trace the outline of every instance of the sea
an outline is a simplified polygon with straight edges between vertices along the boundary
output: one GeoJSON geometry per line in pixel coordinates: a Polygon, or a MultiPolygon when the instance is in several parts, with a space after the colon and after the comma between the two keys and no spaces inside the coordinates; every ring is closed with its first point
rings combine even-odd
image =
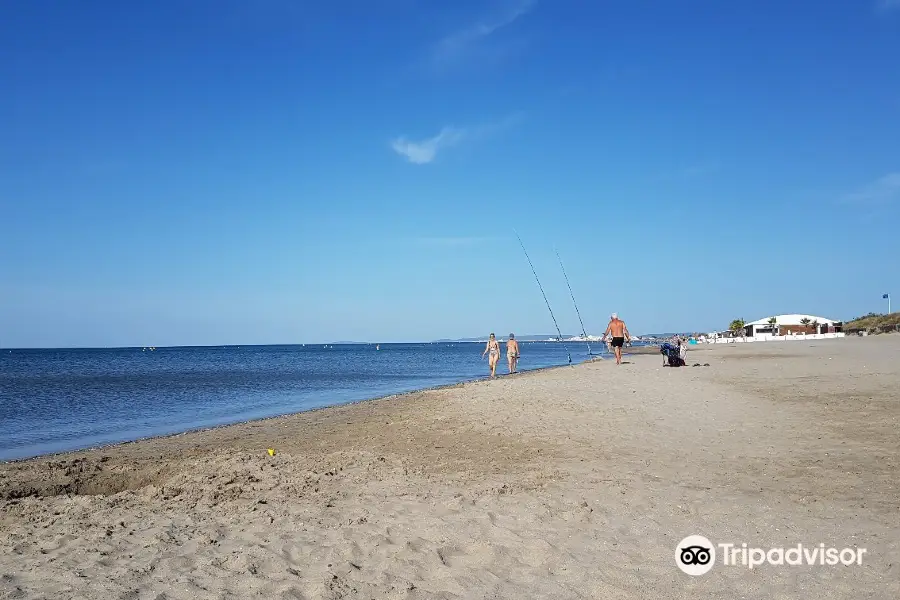
{"type": "MultiPolygon", "coordinates": [[[[214,427],[484,378],[489,374],[487,359],[481,359],[484,343],[466,342],[406,344],[324,344],[310,345],[85,349],[0,349],[0,462],[214,427]]],[[[574,364],[590,359],[587,343],[520,342],[520,372],[568,364],[568,354],[574,364]]],[[[590,344],[594,355],[607,351],[604,344],[590,344]]],[[[505,355],[498,366],[498,375],[507,372],[505,355]]]]}

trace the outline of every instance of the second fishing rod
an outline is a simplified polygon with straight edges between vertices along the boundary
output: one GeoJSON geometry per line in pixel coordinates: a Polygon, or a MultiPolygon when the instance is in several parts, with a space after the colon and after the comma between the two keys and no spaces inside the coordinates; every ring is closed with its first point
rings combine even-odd
{"type": "Polygon", "coordinates": [[[556,254],[566,282],[580,323],[582,327],[583,336],[587,343],[588,355],[591,356],[592,352],[589,339],[575,299],[574,294],[558,251],[554,248],[556,254]]]}
{"type": "Polygon", "coordinates": [[[514,231],[515,234],[524,253],[544,299],[549,312],[556,328],[558,335],[557,340],[562,343],[567,355],[568,363],[572,363],[571,355],[566,345],[562,339],[562,335],[549,302],[525,247],[518,233],[514,231]]]}

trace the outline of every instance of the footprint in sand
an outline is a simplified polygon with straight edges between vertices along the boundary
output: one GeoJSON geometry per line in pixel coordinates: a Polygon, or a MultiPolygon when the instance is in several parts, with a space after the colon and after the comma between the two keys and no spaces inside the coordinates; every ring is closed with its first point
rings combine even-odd
{"type": "Polygon", "coordinates": [[[454,567],[456,562],[455,559],[460,556],[465,556],[465,552],[457,546],[445,546],[437,549],[436,552],[439,559],[442,565],[449,568],[454,567]]]}
{"type": "Polygon", "coordinates": [[[60,537],[57,541],[57,545],[54,547],[41,548],[41,554],[50,555],[55,558],[60,551],[66,549],[72,540],[76,539],[76,536],[70,534],[60,537]]]}

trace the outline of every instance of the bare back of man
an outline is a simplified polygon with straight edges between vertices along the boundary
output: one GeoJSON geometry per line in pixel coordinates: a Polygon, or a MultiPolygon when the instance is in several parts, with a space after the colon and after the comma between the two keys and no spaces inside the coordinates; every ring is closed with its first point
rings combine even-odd
{"type": "Polygon", "coordinates": [[[630,342],[630,335],[624,322],[618,318],[616,313],[613,313],[603,338],[612,337],[612,345],[616,358],[616,365],[621,364],[622,348],[626,340],[630,342]]]}

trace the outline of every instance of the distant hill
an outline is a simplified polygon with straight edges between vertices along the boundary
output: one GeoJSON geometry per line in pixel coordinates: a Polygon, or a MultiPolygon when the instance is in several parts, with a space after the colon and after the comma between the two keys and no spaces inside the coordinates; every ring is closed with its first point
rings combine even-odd
{"type": "Polygon", "coordinates": [[[880,333],[894,331],[900,326],[900,312],[894,312],[889,314],[879,314],[871,313],[844,323],[842,328],[844,332],[853,331],[867,331],[871,333],[880,333]]]}
{"type": "MultiPolygon", "coordinates": [[[[484,336],[467,338],[443,339],[434,340],[435,343],[448,343],[471,342],[479,342],[486,341],[487,337],[486,335],[484,336]]],[[[520,341],[543,341],[551,338],[556,339],[556,334],[534,335],[520,335],[516,334],[516,339],[520,341]]],[[[506,335],[499,335],[498,338],[502,340],[508,338],[508,334],[506,335]]],[[[574,337],[571,335],[565,335],[564,333],[563,338],[574,337]]]]}

